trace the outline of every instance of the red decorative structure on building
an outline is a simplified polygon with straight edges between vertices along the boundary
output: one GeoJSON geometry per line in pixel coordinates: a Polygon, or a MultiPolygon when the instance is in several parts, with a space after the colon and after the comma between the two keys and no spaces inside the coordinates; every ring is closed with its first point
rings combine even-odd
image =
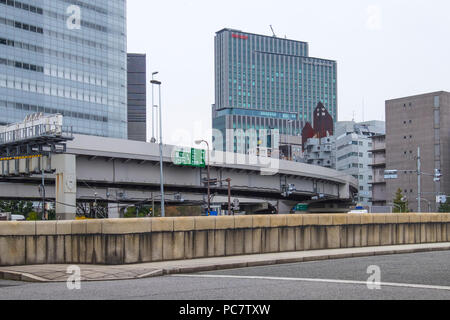
{"type": "Polygon", "coordinates": [[[334,122],[332,117],[328,111],[320,101],[314,111],[314,118],[313,116],[314,124],[313,128],[308,121],[302,131],[302,137],[303,151],[305,151],[305,145],[308,139],[313,138],[318,138],[320,139],[328,136],[332,136],[334,133],[334,122]]]}

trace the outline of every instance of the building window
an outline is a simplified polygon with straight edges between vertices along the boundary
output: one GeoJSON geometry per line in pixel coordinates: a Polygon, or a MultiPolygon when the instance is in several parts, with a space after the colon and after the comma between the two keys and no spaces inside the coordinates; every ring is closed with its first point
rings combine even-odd
{"type": "Polygon", "coordinates": [[[440,106],[440,98],[439,96],[435,96],[434,99],[434,106],[435,108],[439,108],[440,106]]]}

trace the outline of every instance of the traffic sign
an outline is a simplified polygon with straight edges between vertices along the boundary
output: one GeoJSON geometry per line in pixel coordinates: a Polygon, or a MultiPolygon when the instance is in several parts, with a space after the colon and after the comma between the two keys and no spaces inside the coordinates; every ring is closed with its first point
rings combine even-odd
{"type": "Polygon", "coordinates": [[[206,159],[206,154],[205,150],[203,150],[192,148],[183,148],[175,150],[173,160],[173,164],[178,165],[196,167],[204,168],[206,165],[205,157],[206,159]]]}
{"type": "Polygon", "coordinates": [[[191,166],[196,167],[200,167],[204,168],[206,164],[205,158],[205,154],[206,154],[205,150],[196,149],[192,148],[191,151],[191,166]]]}
{"type": "Polygon", "coordinates": [[[398,170],[386,170],[384,175],[384,179],[386,180],[393,179],[398,179],[398,170]]]}
{"type": "Polygon", "coordinates": [[[294,207],[294,211],[299,212],[304,212],[308,211],[309,206],[310,205],[306,204],[300,203],[302,204],[298,204],[294,207]]]}

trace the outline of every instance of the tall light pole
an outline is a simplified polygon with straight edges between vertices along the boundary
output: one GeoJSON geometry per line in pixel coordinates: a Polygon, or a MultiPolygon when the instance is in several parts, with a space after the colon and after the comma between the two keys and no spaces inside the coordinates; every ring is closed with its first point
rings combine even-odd
{"type": "MultiPolygon", "coordinates": [[[[151,143],[156,143],[155,132],[155,113],[154,108],[155,110],[154,95],[154,86],[153,81],[152,83],[152,107],[151,105],[152,111],[152,134],[151,143]]],[[[152,82],[154,79],[154,76],[160,72],[153,72],[152,74],[152,82]]]]}
{"type": "Polygon", "coordinates": [[[428,210],[430,210],[427,212],[431,213],[432,209],[431,211],[431,202],[427,199],[423,198],[420,200],[425,200],[423,201],[427,202],[428,206],[428,210]]]}
{"type": "Polygon", "coordinates": [[[152,80],[151,83],[159,86],[159,117],[160,141],[159,145],[160,157],[160,173],[161,205],[161,217],[165,217],[165,209],[164,188],[164,184],[163,163],[163,148],[162,127],[162,114],[161,93],[161,82],[156,80],[152,80]]]}
{"type": "MultiPolygon", "coordinates": [[[[293,134],[293,132],[292,132],[294,120],[291,120],[287,123],[289,123],[289,138],[292,138],[293,134]]],[[[292,143],[288,143],[288,153],[289,161],[292,161],[292,143]]]]}
{"type": "Polygon", "coordinates": [[[198,140],[194,142],[198,145],[199,145],[202,143],[206,143],[207,147],[207,154],[208,152],[207,161],[207,177],[208,183],[207,181],[208,199],[208,214],[209,216],[211,212],[211,208],[210,201],[211,200],[210,193],[210,182],[211,184],[210,177],[210,152],[209,143],[205,140],[198,140]]]}

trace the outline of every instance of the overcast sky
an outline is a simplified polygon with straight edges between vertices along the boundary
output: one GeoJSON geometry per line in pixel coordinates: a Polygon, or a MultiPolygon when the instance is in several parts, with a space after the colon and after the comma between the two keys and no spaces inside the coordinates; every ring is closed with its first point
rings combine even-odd
{"type": "MultiPolygon", "coordinates": [[[[211,106],[214,102],[214,33],[226,27],[253,33],[272,35],[269,25],[273,25],[277,36],[309,42],[311,56],[335,60],[338,62],[338,120],[352,120],[354,113],[356,121],[369,120],[385,120],[384,112],[385,100],[440,90],[450,91],[450,39],[450,0],[382,0],[378,1],[354,0],[220,0],[170,0],[164,1],[128,0],[128,53],[147,53],[148,80],[152,71],[159,71],[158,79],[163,82],[163,130],[164,144],[192,145],[195,139],[211,137],[211,106]]],[[[148,87],[148,106],[151,106],[151,91],[148,87]]],[[[149,124],[149,135],[151,139],[151,128],[149,124]]]]}

